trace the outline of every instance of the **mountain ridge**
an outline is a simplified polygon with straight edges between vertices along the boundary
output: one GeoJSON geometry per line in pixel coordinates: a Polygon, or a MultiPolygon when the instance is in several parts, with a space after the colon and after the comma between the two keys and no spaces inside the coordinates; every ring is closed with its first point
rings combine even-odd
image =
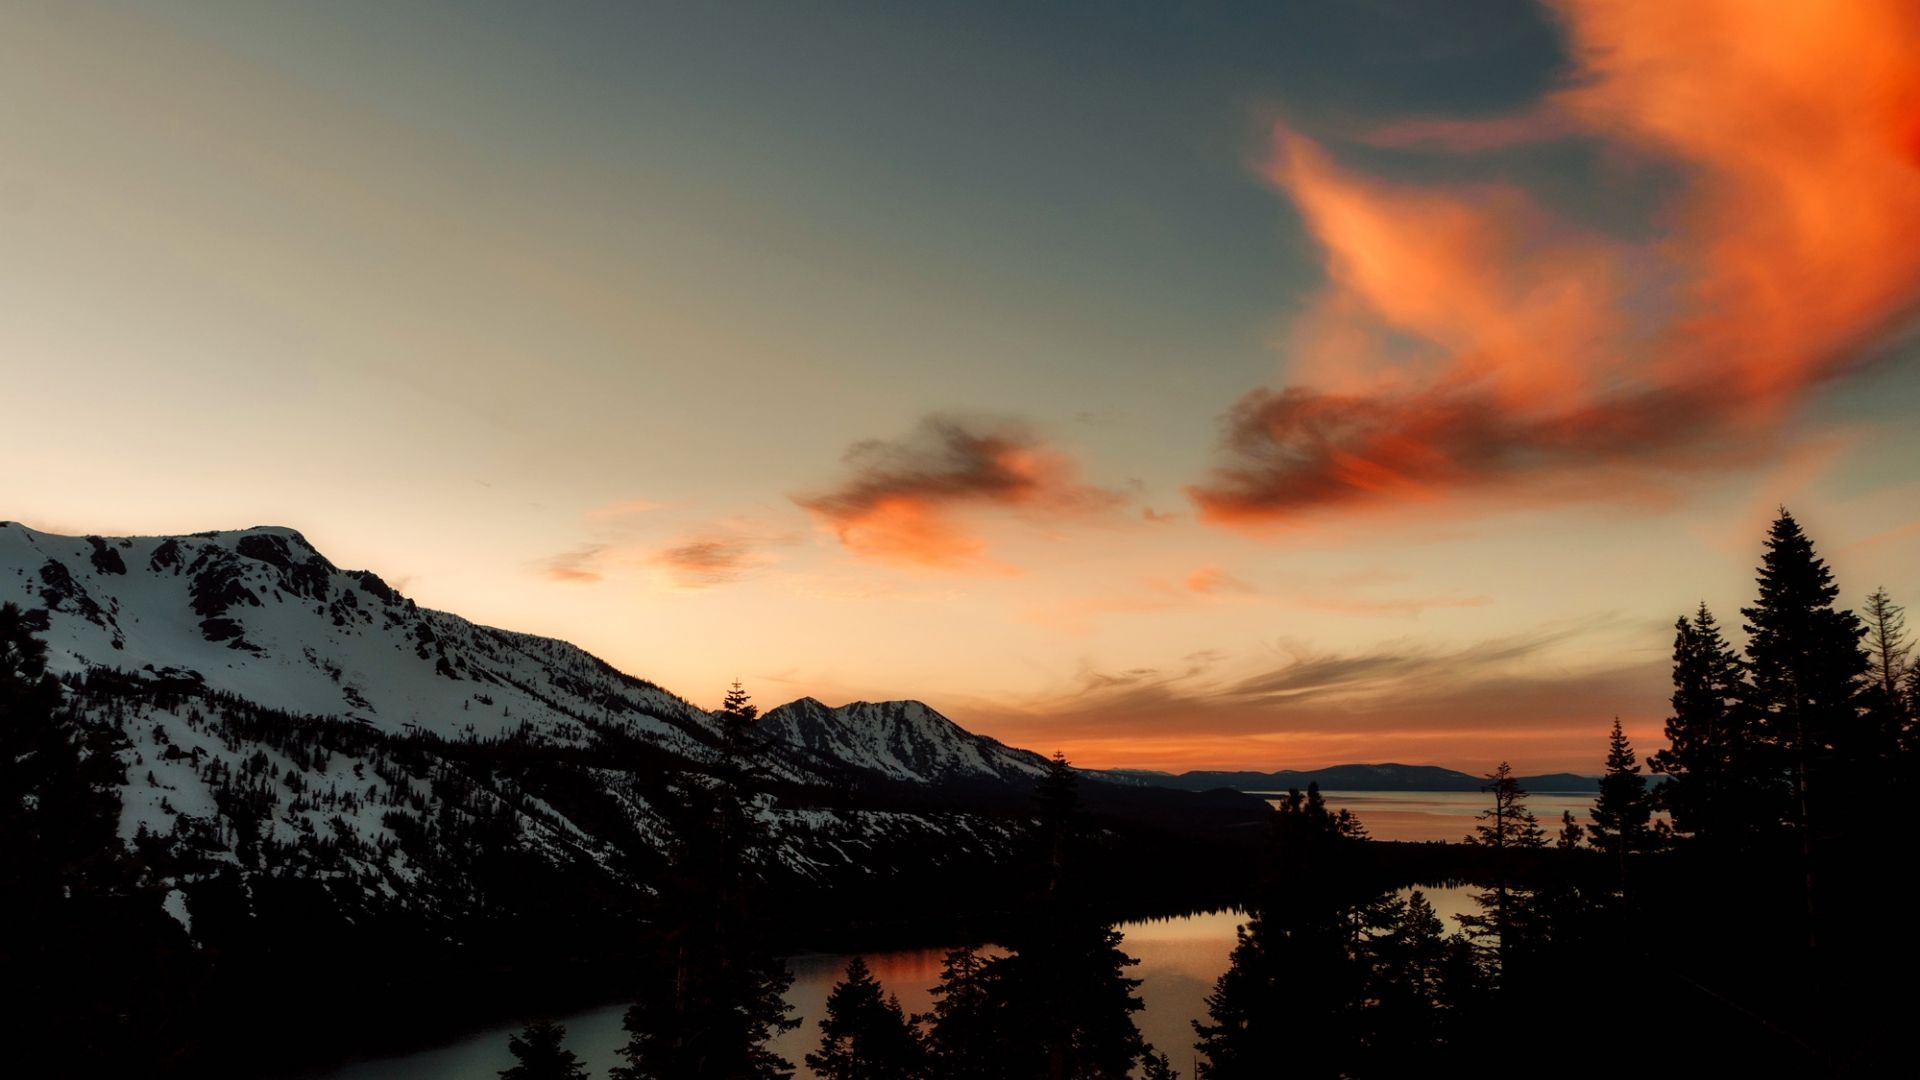
{"type": "MultiPolygon", "coordinates": [[[[1190,791],[1224,789],[1252,792],[1275,792],[1316,784],[1327,791],[1418,791],[1477,792],[1485,788],[1485,778],[1440,766],[1381,763],[1339,765],[1310,770],[1279,770],[1268,772],[1249,770],[1192,770],[1178,774],[1140,770],[1107,770],[1112,774],[1140,782],[1190,791]]],[[[1530,792],[1587,793],[1597,792],[1600,777],[1565,772],[1516,777],[1521,787],[1530,792]]]]}
{"type": "MultiPolygon", "coordinates": [[[[369,570],[340,570],[292,527],[271,525],[170,536],[68,537],[0,521],[0,568],[11,567],[13,582],[0,581],[0,596],[41,611],[55,672],[74,674],[112,659],[142,661],[132,667],[153,680],[196,684],[276,709],[338,717],[388,731],[495,737],[529,724],[556,738],[585,717],[624,722],[695,757],[718,737],[709,713],[648,680],[633,676],[569,642],[475,624],[451,613],[421,608],[369,570]],[[558,673],[543,683],[531,668],[558,673]]],[[[933,783],[962,777],[1030,781],[1045,769],[1044,757],[965,730],[920,701],[854,702],[834,708],[805,696],[766,711],[756,729],[765,737],[833,766],[865,769],[888,779],[933,783]]]]}

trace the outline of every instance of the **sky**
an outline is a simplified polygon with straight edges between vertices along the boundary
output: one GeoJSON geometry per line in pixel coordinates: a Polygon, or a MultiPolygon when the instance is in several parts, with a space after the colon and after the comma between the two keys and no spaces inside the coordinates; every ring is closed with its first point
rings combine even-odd
{"type": "Polygon", "coordinates": [[[970,729],[1094,767],[1275,769],[1364,760],[1597,771],[1616,715],[1645,754],[1661,744],[1674,618],[1704,601],[1737,631],[1768,520],[1787,505],[1833,565],[1845,599],[1920,597],[1920,345],[1920,10],[1903,0],[1459,2],[1316,0],[1283,4],[38,3],[4,0],[0,36],[0,516],[58,533],[145,534],[292,525],[340,566],[373,569],[419,601],[484,623],[563,638],[710,707],[736,677],[758,701],[920,698],[970,729]]]}

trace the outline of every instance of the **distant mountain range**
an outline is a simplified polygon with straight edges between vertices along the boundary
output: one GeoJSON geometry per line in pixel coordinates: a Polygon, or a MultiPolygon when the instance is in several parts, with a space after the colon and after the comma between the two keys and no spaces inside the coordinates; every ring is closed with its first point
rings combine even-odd
{"type": "MultiPolygon", "coordinates": [[[[1140,783],[1191,791],[1226,789],[1248,792],[1284,792],[1291,788],[1305,789],[1314,782],[1327,791],[1386,792],[1434,791],[1445,792],[1479,792],[1487,782],[1481,777],[1437,766],[1385,763],[1340,765],[1314,770],[1285,770],[1267,773],[1248,771],[1191,771],[1179,774],[1141,770],[1109,770],[1116,777],[1140,783]]],[[[1599,777],[1569,773],[1552,773],[1516,778],[1522,788],[1530,792],[1597,793],[1599,777]]]]}

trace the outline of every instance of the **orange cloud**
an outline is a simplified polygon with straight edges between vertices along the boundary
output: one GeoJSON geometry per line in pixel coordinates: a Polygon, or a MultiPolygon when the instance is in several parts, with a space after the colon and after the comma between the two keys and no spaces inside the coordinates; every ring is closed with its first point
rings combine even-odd
{"type": "Polygon", "coordinates": [[[607,545],[593,543],[552,557],[543,563],[543,573],[552,580],[574,584],[591,584],[602,580],[604,576],[598,568],[607,545]]]}
{"type": "Polygon", "coordinates": [[[844,458],[852,474],[836,491],[793,499],[855,554],[880,560],[936,568],[995,568],[985,557],[985,542],[971,529],[968,514],[983,510],[1003,510],[1031,516],[1079,514],[1109,509],[1125,501],[1124,495],[1080,483],[1071,459],[1046,445],[1024,426],[1009,420],[967,420],[935,415],[924,420],[909,437],[898,440],[870,440],[855,444],[844,458]]]}
{"type": "Polygon", "coordinates": [[[657,553],[652,561],[665,569],[675,584],[683,588],[704,588],[735,582],[763,564],[748,541],[737,537],[708,537],[669,547],[657,553]]]}
{"type": "Polygon", "coordinates": [[[1294,386],[1256,390],[1233,408],[1218,469],[1189,493],[1206,521],[1256,526],[1330,504],[1445,502],[1472,488],[1583,496],[1608,489],[1640,490],[1666,472],[1751,461],[1810,388],[1869,363],[1920,302],[1920,9],[1902,0],[1874,0],[1846,5],[1783,0],[1759,10],[1738,0],[1672,4],[1611,0],[1567,0],[1560,4],[1576,64],[1565,90],[1518,119],[1406,125],[1378,141],[1468,150],[1574,131],[1679,171],[1684,191],[1663,213],[1660,241],[1634,244],[1561,221],[1519,188],[1501,185],[1422,187],[1386,183],[1342,170],[1315,143],[1282,128],[1270,177],[1295,201],[1325,256],[1329,288],[1293,328],[1294,386]]]}
{"type": "Polygon", "coordinates": [[[1235,593],[1248,593],[1254,591],[1252,587],[1244,581],[1217,567],[1208,566],[1199,569],[1188,575],[1183,584],[1187,590],[1198,593],[1209,594],[1226,592],[1235,593]]]}

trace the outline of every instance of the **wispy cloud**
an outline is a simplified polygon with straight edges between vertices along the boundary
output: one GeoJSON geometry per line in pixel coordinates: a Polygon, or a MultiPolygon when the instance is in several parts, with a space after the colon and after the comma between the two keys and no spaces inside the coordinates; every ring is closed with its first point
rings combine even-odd
{"type": "Polygon", "coordinates": [[[665,548],[654,555],[652,561],[666,571],[672,581],[681,588],[706,588],[736,582],[766,563],[749,540],[736,536],[716,536],[697,539],[665,548]]]}
{"type": "Polygon", "coordinates": [[[957,716],[1016,744],[1065,749],[1102,765],[1263,768],[1302,767],[1378,759],[1380,745],[1391,742],[1400,757],[1477,769],[1507,755],[1526,768],[1598,768],[1607,725],[1617,713],[1646,740],[1656,739],[1668,689],[1668,661],[1662,651],[1608,651],[1606,661],[1575,663],[1568,649],[1590,634],[1622,629],[1610,620],[1593,627],[1556,627],[1452,648],[1404,640],[1348,652],[1321,651],[1298,643],[1282,643],[1283,661],[1262,666],[1209,653],[1163,668],[1081,671],[1070,691],[1017,703],[971,703],[957,716]]]}
{"type": "Polygon", "coordinates": [[[1577,629],[1563,628],[1520,636],[1490,640],[1459,648],[1443,649],[1414,642],[1390,643],[1365,652],[1340,654],[1317,652],[1293,643],[1282,646],[1291,657],[1285,664],[1221,687],[1217,694],[1224,699],[1277,702],[1337,694],[1402,694],[1435,681],[1454,682],[1530,659],[1581,634],[1577,629]]]}
{"type": "Polygon", "coordinates": [[[940,569],[1004,569],[986,558],[985,545],[968,514],[997,510],[1030,517],[1074,516],[1109,510],[1127,501],[1124,495],[1080,482],[1073,461],[1020,422],[1002,418],[964,418],[938,415],[925,418],[909,436],[892,440],[868,440],[855,444],[844,457],[850,475],[841,485],[827,493],[795,496],[793,500],[833,533],[849,551],[867,558],[940,569]]]}
{"type": "Polygon", "coordinates": [[[1183,584],[1188,591],[1205,594],[1230,593],[1250,593],[1255,591],[1251,585],[1218,567],[1208,566],[1196,570],[1184,579],[1183,584]]]}
{"type": "Polygon", "coordinates": [[[605,577],[602,568],[603,558],[609,547],[603,544],[588,544],[551,557],[542,564],[544,574],[553,581],[572,584],[589,584],[601,581],[605,577]]]}
{"type": "Polygon", "coordinates": [[[1231,410],[1218,469],[1189,493],[1206,521],[1259,526],[1326,506],[1443,503],[1470,491],[1524,492],[1529,499],[1634,494],[1684,470],[1748,464],[1765,455],[1784,418],[1817,386],[1875,361],[1920,297],[1920,10],[1904,0],[1770,4],[1762,14],[1739,0],[1674,4],[1563,0],[1574,65],[1564,88],[1532,113],[1486,122],[1423,122],[1387,130],[1374,141],[1464,153],[1576,132],[1628,158],[1675,170],[1683,192],[1664,209],[1657,243],[1605,235],[1552,214],[1529,192],[1510,185],[1416,186],[1373,179],[1339,167],[1320,146],[1290,128],[1277,131],[1271,179],[1294,200],[1325,254],[1328,290],[1294,328],[1294,384],[1252,392],[1231,410]]]}

